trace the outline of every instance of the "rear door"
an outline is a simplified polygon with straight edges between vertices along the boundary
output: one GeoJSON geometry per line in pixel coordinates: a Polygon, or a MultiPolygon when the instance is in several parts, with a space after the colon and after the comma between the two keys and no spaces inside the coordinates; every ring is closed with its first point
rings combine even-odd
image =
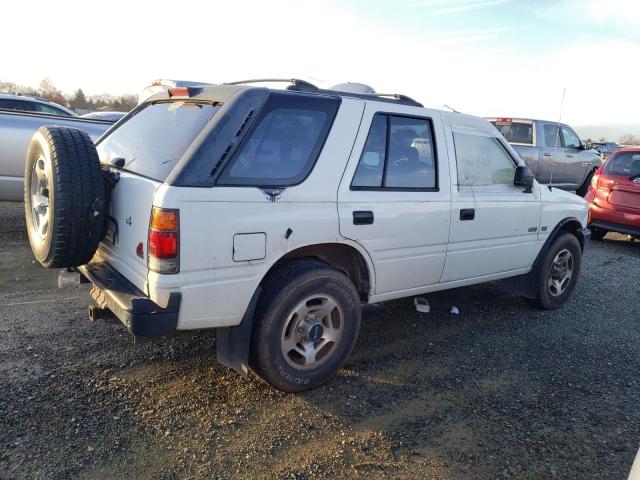
{"type": "Polygon", "coordinates": [[[338,209],[341,235],[362,245],[373,259],[376,278],[375,294],[386,294],[439,283],[446,256],[450,219],[448,163],[440,112],[389,104],[388,108],[383,104],[371,102],[366,105],[360,130],[338,191],[338,209]]]}

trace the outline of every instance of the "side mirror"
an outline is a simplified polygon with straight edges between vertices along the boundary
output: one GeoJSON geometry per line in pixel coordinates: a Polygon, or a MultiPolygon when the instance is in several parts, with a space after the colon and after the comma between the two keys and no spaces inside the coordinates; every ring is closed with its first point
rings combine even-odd
{"type": "Polygon", "coordinates": [[[532,172],[528,166],[524,165],[517,165],[514,178],[514,185],[516,186],[523,187],[525,193],[532,193],[532,189],[534,181],[534,176],[532,172]]]}
{"type": "Polygon", "coordinates": [[[581,150],[590,150],[594,147],[593,146],[592,142],[588,141],[585,141],[581,146],[581,150]]]}

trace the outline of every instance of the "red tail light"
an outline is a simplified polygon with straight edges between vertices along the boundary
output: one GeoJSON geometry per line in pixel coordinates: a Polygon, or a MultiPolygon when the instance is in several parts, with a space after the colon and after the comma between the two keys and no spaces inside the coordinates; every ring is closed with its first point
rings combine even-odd
{"type": "Polygon", "coordinates": [[[152,211],[148,241],[148,265],[150,270],[161,273],[177,273],[179,270],[179,211],[172,209],[163,209],[153,206],[152,211]]]}

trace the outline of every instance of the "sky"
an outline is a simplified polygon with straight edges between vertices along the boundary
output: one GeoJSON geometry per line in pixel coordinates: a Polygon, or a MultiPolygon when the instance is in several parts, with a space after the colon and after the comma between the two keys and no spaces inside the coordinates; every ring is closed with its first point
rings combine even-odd
{"type": "Polygon", "coordinates": [[[88,94],[138,93],[155,78],[185,79],[215,83],[248,78],[291,77],[306,79],[324,88],[345,81],[367,83],[381,93],[404,93],[435,109],[446,104],[461,112],[482,116],[530,117],[564,121],[576,127],[581,135],[615,137],[625,133],[640,135],[640,0],[356,0],[169,1],[112,0],[105,2],[32,0],[2,4],[0,80],[35,86],[46,76],[66,93],[81,87],[88,94]]]}

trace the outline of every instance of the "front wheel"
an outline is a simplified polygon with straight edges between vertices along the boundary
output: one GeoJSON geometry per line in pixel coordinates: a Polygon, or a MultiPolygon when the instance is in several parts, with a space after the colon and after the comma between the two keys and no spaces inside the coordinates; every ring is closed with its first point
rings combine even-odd
{"type": "Polygon", "coordinates": [[[584,181],[582,185],[576,190],[576,194],[581,197],[584,197],[587,193],[593,177],[595,172],[591,171],[587,176],[584,181]]]}
{"type": "Polygon", "coordinates": [[[569,233],[562,233],[549,247],[541,264],[538,281],[538,291],[535,302],[540,309],[551,310],[561,307],[568,299],[575,288],[581,267],[581,247],[576,237],[569,233]]]}
{"type": "Polygon", "coordinates": [[[296,260],[277,270],[266,280],[256,312],[255,323],[252,334],[251,367],[263,380],[275,388],[287,392],[297,392],[318,386],[332,377],[343,364],[353,348],[358,335],[360,323],[360,301],[354,285],[343,273],[323,263],[313,260],[296,260]]]}

